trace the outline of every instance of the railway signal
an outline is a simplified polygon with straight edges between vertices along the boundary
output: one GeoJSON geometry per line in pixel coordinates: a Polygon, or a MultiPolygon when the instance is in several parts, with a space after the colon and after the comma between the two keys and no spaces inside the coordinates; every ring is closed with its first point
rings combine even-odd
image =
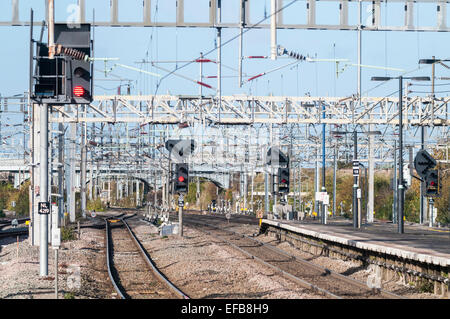
{"type": "Polygon", "coordinates": [[[91,103],[93,99],[91,92],[91,80],[92,78],[90,70],[90,63],[85,61],[71,59],[67,61],[69,66],[70,74],[70,78],[67,79],[66,94],[70,99],[73,104],[87,104],[91,103]]]}
{"type": "Polygon", "coordinates": [[[171,158],[175,161],[181,162],[188,156],[194,152],[196,145],[195,141],[191,139],[189,140],[181,140],[177,139],[179,140],[168,140],[165,142],[165,146],[168,151],[169,151],[170,155],[171,158]]]}
{"type": "Polygon", "coordinates": [[[94,61],[90,58],[92,45],[90,29],[90,24],[80,24],[79,28],[72,28],[66,24],[54,24],[54,36],[55,44],[49,51],[50,44],[34,41],[32,43],[37,42],[37,49],[36,56],[31,56],[30,61],[36,60],[36,73],[32,77],[34,81],[34,91],[33,100],[40,104],[88,104],[92,102],[93,98],[93,86],[92,77],[93,67],[91,62],[94,61]]]}
{"type": "Polygon", "coordinates": [[[278,192],[281,193],[289,193],[289,187],[290,181],[289,183],[290,172],[289,167],[285,167],[287,168],[279,168],[278,171],[278,183],[279,181],[278,188],[278,192]]]}
{"type": "Polygon", "coordinates": [[[429,170],[425,179],[426,187],[425,192],[427,197],[438,197],[439,195],[439,177],[438,170],[429,170]]]}
{"type": "Polygon", "coordinates": [[[288,165],[289,161],[289,157],[282,152],[281,151],[277,146],[273,146],[268,149],[266,156],[266,164],[269,165],[277,165],[284,166],[288,165]]]}
{"type": "Polygon", "coordinates": [[[175,173],[174,188],[174,192],[177,193],[186,193],[188,192],[189,182],[189,173],[188,164],[182,163],[184,164],[176,164],[175,173]]]}
{"type": "Polygon", "coordinates": [[[428,171],[435,167],[437,163],[435,159],[425,150],[422,150],[418,151],[414,160],[414,167],[417,172],[418,175],[423,178],[426,178],[427,176],[428,171]]]}

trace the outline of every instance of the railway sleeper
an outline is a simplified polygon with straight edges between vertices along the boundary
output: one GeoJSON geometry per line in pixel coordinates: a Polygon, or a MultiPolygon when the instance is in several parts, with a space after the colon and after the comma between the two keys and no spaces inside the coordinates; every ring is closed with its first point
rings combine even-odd
{"type": "Polygon", "coordinates": [[[266,225],[260,229],[259,235],[264,234],[272,237],[280,243],[284,241],[289,243],[294,247],[302,251],[313,254],[315,256],[321,256],[348,261],[349,260],[356,262],[363,268],[373,273],[372,276],[377,276],[381,284],[391,281],[397,281],[403,284],[415,287],[422,292],[429,292],[444,298],[450,298],[450,292],[449,267],[443,267],[420,262],[380,253],[363,250],[353,247],[329,241],[320,240],[311,236],[302,235],[278,228],[274,226],[266,225]]]}

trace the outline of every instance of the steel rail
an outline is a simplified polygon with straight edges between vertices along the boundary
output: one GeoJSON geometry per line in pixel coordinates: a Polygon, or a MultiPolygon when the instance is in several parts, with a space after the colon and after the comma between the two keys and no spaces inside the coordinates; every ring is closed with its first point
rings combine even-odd
{"type": "MultiPolygon", "coordinates": [[[[126,216],[118,219],[126,226],[128,233],[141,254],[141,255],[156,277],[158,279],[166,285],[174,293],[181,298],[186,299],[190,299],[189,297],[168,280],[166,276],[162,273],[158,269],[148,254],[148,253],[134,233],[131,228],[125,220],[125,219],[130,218],[135,215],[130,216],[126,216]]],[[[106,228],[106,237],[107,263],[108,273],[111,281],[116,291],[119,295],[121,299],[129,299],[128,294],[124,290],[117,282],[113,275],[112,268],[112,254],[111,243],[112,239],[108,220],[109,218],[105,218],[106,228]]]]}
{"type": "MultiPolygon", "coordinates": [[[[356,286],[365,289],[369,290],[366,284],[357,280],[332,271],[328,269],[312,263],[292,255],[272,245],[260,241],[247,235],[238,233],[234,231],[226,229],[213,225],[205,223],[201,223],[190,221],[186,222],[194,223],[207,226],[218,229],[222,231],[230,233],[236,236],[244,237],[257,243],[258,245],[266,247],[271,250],[277,253],[281,254],[298,262],[308,267],[310,267],[316,270],[324,272],[329,276],[356,286]]],[[[398,299],[408,299],[406,298],[380,289],[376,289],[377,293],[381,295],[389,298],[398,299]]],[[[242,251],[242,249],[238,249],[242,251]]],[[[250,253],[246,253],[247,255],[250,253]]]]}
{"type": "MultiPolygon", "coordinates": [[[[269,263],[258,257],[244,250],[235,244],[208,231],[197,228],[200,231],[226,243],[239,251],[245,255],[272,269],[289,279],[297,283],[306,288],[334,299],[343,299],[343,298],[317,286],[302,279],[285,271],[278,267],[269,263]]],[[[201,225],[202,224],[190,221],[186,223],[192,223],[201,225]]]]}
{"type": "Polygon", "coordinates": [[[126,298],[123,291],[118,285],[112,273],[112,266],[111,261],[112,255],[112,251],[110,243],[111,239],[110,228],[109,223],[107,218],[105,218],[106,230],[106,250],[107,264],[108,274],[113,285],[116,291],[120,297],[122,299],[126,299],[126,298]]]}
{"type": "Polygon", "coordinates": [[[175,294],[184,299],[191,299],[186,294],[179,289],[171,282],[169,280],[163,273],[161,273],[154,263],[153,261],[148,254],[147,250],[144,248],[142,244],[132,230],[126,221],[125,221],[123,217],[121,220],[127,228],[131,237],[136,245],[139,249],[147,264],[153,271],[156,276],[172,290],[175,294]]]}
{"type": "Polygon", "coordinates": [[[0,238],[11,237],[22,235],[27,235],[29,234],[29,230],[28,227],[22,227],[20,228],[14,228],[2,231],[0,231],[0,238]]]}
{"type": "MultiPolygon", "coordinates": [[[[8,225],[8,224],[10,225],[13,219],[9,220],[0,220],[0,225],[8,225]]],[[[31,219],[29,218],[18,218],[17,220],[19,224],[23,223],[31,219]]]]}

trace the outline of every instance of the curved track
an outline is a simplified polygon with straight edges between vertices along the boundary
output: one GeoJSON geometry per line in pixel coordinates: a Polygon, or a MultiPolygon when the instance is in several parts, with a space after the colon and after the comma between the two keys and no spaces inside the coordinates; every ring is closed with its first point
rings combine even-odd
{"type": "MultiPolygon", "coordinates": [[[[289,254],[272,245],[260,241],[254,238],[223,228],[228,226],[228,221],[224,218],[217,216],[214,221],[209,215],[185,214],[184,221],[186,224],[206,233],[224,242],[237,249],[246,255],[278,271],[288,278],[307,288],[330,298],[347,299],[395,299],[404,297],[382,290],[369,288],[366,284],[349,277],[336,273],[330,270],[289,254]]],[[[238,222],[241,224],[253,220],[245,217],[238,222]]],[[[237,218],[232,218],[231,224],[239,220],[237,218]]],[[[254,224],[257,220],[253,218],[254,224]]]]}
{"type": "Polygon", "coordinates": [[[150,299],[166,299],[181,298],[188,299],[189,297],[172,284],[157,268],[144,248],[133,232],[124,218],[119,219],[105,219],[106,227],[107,262],[108,272],[111,280],[120,298],[125,299],[152,298],[150,299]]]}

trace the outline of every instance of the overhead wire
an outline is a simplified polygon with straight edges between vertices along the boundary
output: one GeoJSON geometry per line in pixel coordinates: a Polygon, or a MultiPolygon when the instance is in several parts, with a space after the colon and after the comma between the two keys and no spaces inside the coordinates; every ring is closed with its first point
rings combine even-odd
{"type": "MultiPolygon", "coordinates": [[[[268,16],[264,18],[252,25],[241,31],[236,35],[232,37],[228,40],[223,42],[220,46],[220,48],[222,48],[226,45],[235,40],[252,29],[271,17],[272,15],[276,15],[293,4],[299,1],[300,0],[294,0],[289,3],[268,16]]],[[[195,59],[193,61],[186,63],[178,68],[173,70],[161,78],[158,83],[154,94],[156,95],[163,80],[174,73],[176,71],[186,67],[191,64],[194,63],[195,59]]],[[[203,54],[203,58],[204,57],[212,53],[218,49],[218,47],[216,47],[203,54]]]]}

